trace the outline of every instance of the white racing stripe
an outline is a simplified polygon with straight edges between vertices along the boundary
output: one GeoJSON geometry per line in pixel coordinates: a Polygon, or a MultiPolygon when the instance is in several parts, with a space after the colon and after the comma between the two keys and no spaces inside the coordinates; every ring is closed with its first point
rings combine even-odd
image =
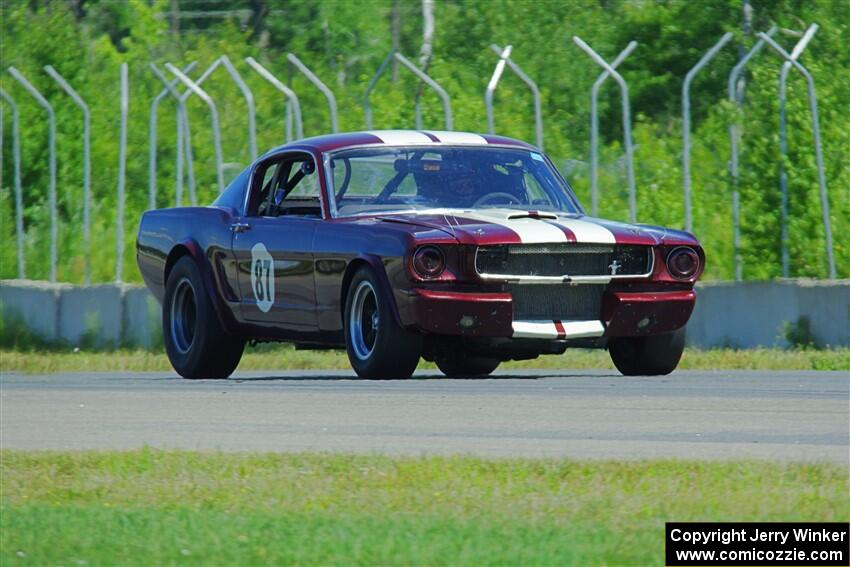
{"type": "Polygon", "coordinates": [[[456,208],[436,208],[420,210],[399,211],[393,214],[415,214],[419,215],[438,214],[498,225],[508,229],[517,234],[523,244],[562,243],[568,241],[567,235],[559,226],[565,227],[575,234],[578,243],[616,244],[616,240],[614,234],[603,226],[584,220],[560,218],[558,220],[546,219],[523,218],[509,219],[512,215],[522,214],[522,210],[506,209],[490,209],[468,210],[456,208]]]}
{"type": "Polygon", "coordinates": [[[489,144],[483,136],[473,133],[449,131],[432,131],[430,130],[425,132],[436,137],[441,143],[456,144],[464,144],[485,145],[489,144]]]}
{"type": "Polygon", "coordinates": [[[470,210],[451,208],[438,208],[421,210],[399,211],[393,214],[440,215],[451,216],[480,222],[499,225],[512,231],[520,238],[521,243],[526,244],[554,243],[567,242],[567,237],[561,228],[544,220],[529,218],[509,219],[508,217],[522,213],[522,211],[510,209],[492,209],[470,210]]]}
{"type": "Polygon", "coordinates": [[[602,321],[592,320],[590,321],[560,321],[565,331],[566,338],[586,338],[599,337],[603,335],[605,331],[602,321]]]}
{"type": "Polygon", "coordinates": [[[508,219],[509,216],[521,213],[521,211],[506,209],[487,209],[481,210],[456,212],[456,216],[499,225],[509,229],[517,234],[523,244],[552,243],[567,242],[567,237],[563,230],[545,221],[531,218],[508,219]]]}
{"type": "Polygon", "coordinates": [[[378,130],[376,131],[368,131],[367,133],[380,138],[383,143],[390,145],[412,145],[435,144],[428,136],[421,132],[405,130],[378,130]]]}
{"type": "Polygon", "coordinates": [[[616,239],[614,234],[609,230],[603,226],[590,221],[566,218],[559,218],[558,220],[550,221],[568,229],[575,235],[577,243],[616,244],[616,239]]]}
{"type": "Polygon", "coordinates": [[[514,338],[541,338],[556,339],[559,335],[553,321],[523,321],[513,320],[512,325],[514,338]]]}
{"type": "MultiPolygon", "coordinates": [[[[527,338],[556,339],[560,336],[555,322],[550,320],[537,320],[531,321],[515,320],[512,324],[514,338],[527,338]]],[[[559,321],[564,330],[563,338],[590,338],[603,336],[605,330],[601,321],[589,320],[591,321],[559,321]]]]}

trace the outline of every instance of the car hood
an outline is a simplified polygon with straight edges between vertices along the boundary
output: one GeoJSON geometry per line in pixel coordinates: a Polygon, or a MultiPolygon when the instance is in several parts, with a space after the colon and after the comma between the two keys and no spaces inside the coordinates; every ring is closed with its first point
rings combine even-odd
{"type": "Polygon", "coordinates": [[[572,242],[586,244],[625,244],[654,246],[662,243],[668,235],[678,242],[696,241],[687,233],[653,226],[622,223],[575,214],[529,211],[513,209],[490,208],[477,210],[457,209],[440,209],[411,211],[378,215],[372,218],[379,221],[406,224],[440,230],[454,237],[460,244],[477,245],[516,244],[543,244],[572,242]]]}

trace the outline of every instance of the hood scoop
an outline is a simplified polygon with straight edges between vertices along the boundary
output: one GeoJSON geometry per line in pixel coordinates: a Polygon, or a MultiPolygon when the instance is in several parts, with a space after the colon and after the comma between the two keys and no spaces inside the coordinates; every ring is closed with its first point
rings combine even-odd
{"type": "Polygon", "coordinates": [[[526,212],[518,212],[507,216],[507,220],[513,220],[517,219],[530,218],[544,220],[557,220],[558,216],[552,213],[547,212],[533,211],[528,211],[526,212]]]}

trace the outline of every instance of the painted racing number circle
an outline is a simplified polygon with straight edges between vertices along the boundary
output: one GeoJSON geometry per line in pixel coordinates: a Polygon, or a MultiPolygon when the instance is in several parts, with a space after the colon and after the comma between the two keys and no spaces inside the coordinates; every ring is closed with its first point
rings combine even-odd
{"type": "Polygon", "coordinates": [[[251,286],[259,309],[263,312],[268,312],[271,308],[274,302],[275,293],[274,260],[263,243],[257,243],[252,247],[251,252],[252,259],[251,268],[251,286]]]}

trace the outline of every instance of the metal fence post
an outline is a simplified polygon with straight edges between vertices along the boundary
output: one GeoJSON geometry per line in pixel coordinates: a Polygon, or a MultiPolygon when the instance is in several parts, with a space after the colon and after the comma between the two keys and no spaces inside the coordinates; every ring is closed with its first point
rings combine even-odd
{"type": "Polygon", "coordinates": [[[50,261],[49,282],[56,282],[58,254],[57,248],[58,232],[58,217],[56,187],[56,120],[54,111],[51,105],[33,85],[14,67],[9,67],[8,71],[48,113],[48,139],[49,161],[49,189],[48,196],[51,220],[50,235],[50,261]]]}
{"type": "Polygon", "coordinates": [[[507,45],[503,50],[499,50],[499,60],[496,65],[487,86],[485,90],[485,106],[487,117],[487,121],[488,133],[495,134],[494,114],[493,105],[493,97],[499,81],[503,73],[507,63],[507,59],[510,55],[512,50],[512,45],[507,45]]]}
{"type": "MultiPolygon", "coordinates": [[[[599,128],[598,119],[598,94],[602,85],[610,75],[607,71],[602,71],[597,78],[593,85],[591,92],[591,169],[590,173],[591,185],[591,214],[595,217],[598,213],[598,132],[599,128]]],[[[631,41],[617,56],[610,64],[612,68],[616,69],[623,60],[630,55],[638,45],[636,41],[631,41]]]]}
{"type": "MultiPolygon", "coordinates": [[[[252,162],[257,156],[256,133],[256,115],[254,98],[252,92],[230,60],[226,55],[222,55],[211,64],[198,79],[193,82],[199,86],[220,66],[224,67],[227,72],[242,94],[246,102],[249,149],[252,162]]],[[[191,95],[193,91],[190,89],[183,93],[184,101],[191,95]]]]}
{"type": "Polygon", "coordinates": [[[83,115],[83,137],[82,141],[83,151],[83,221],[82,234],[84,250],[84,284],[89,285],[91,281],[90,224],[91,194],[91,164],[90,141],[90,111],[88,106],[82,98],[60,74],[50,65],[46,65],[44,69],[74,101],[81,110],[83,115]]]}
{"type": "Polygon", "coordinates": [[[223,55],[218,59],[226,70],[245,98],[247,109],[247,115],[249,142],[249,147],[252,163],[257,157],[256,126],[256,114],[254,98],[250,89],[227,56],[223,55]]]}
{"type": "MultiPolygon", "coordinates": [[[[781,248],[782,270],[783,277],[788,278],[790,273],[788,243],[788,200],[787,173],[784,166],[784,162],[788,155],[787,140],[786,101],[786,92],[787,76],[793,64],[786,60],[781,67],[779,78],[779,119],[780,153],[779,173],[781,202],[780,206],[781,216],[781,248]]],[[[800,56],[818,29],[818,24],[812,24],[797,43],[790,54],[791,59],[796,61],[800,56]]]]}
{"type": "Polygon", "coordinates": [[[393,55],[395,59],[408,69],[433,90],[435,91],[442,101],[444,116],[444,123],[446,130],[453,130],[453,125],[452,112],[449,95],[439,84],[417,67],[400,53],[396,52],[393,55]]]}
{"type": "Polygon", "coordinates": [[[372,115],[370,101],[370,96],[379,79],[385,71],[390,62],[393,61],[396,50],[391,50],[380,65],[370,81],[364,94],[363,104],[365,125],[368,130],[372,129],[372,115]]]}
{"type": "Polygon", "coordinates": [[[684,203],[685,229],[689,232],[693,232],[690,162],[690,86],[695,76],[733,37],[732,32],[726,32],[717,43],[702,56],[695,66],[690,69],[686,75],[682,89],[683,132],[683,152],[682,157],[683,161],[684,203]]]}
{"type": "MultiPolygon", "coordinates": [[[[159,79],[165,82],[166,86],[153,100],[150,107],[149,126],[149,209],[156,209],[157,181],[157,110],[162,99],[170,93],[177,102],[178,107],[177,114],[177,130],[176,139],[177,145],[175,170],[176,168],[176,180],[175,193],[177,206],[181,206],[183,175],[183,127],[180,96],[174,88],[180,80],[176,79],[167,80],[154,64],[149,64],[151,68],[159,79]]],[[[189,73],[194,69],[197,63],[193,62],[183,68],[184,73],[189,73]]]]}
{"type": "MultiPolygon", "coordinates": [[[[296,135],[297,140],[303,138],[303,127],[301,109],[299,101],[295,92],[280,81],[275,76],[252,57],[248,57],[244,60],[259,74],[287,97],[287,99],[292,105],[292,109],[294,116],[296,135]]],[[[287,138],[287,142],[292,141],[287,138]]]]}
{"type": "Polygon", "coordinates": [[[19,116],[18,109],[15,102],[7,92],[0,88],[0,97],[11,107],[12,121],[12,143],[13,165],[13,179],[16,213],[15,217],[17,254],[17,273],[19,279],[25,279],[25,260],[23,214],[21,175],[20,139],[19,116]]]}
{"type": "Polygon", "coordinates": [[[296,138],[293,134],[293,107],[291,101],[287,99],[286,103],[285,126],[285,139],[289,142],[293,141],[296,138]]]}
{"type": "Polygon", "coordinates": [[[363,102],[366,127],[368,129],[372,129],[372,116],[369,98],[378,81],[390,63],[394,59],[400,63],[434,91],[440,98],[442,103],[444,115],[444,123],[446,130],[453,130],[453,122],[450,98],[446,91],[435,81],[402,55],[395,50],[391,50],[387,56],[382,62],[366,89],[363,102]]]}
{"type": "MultiPolygon", "coordinates": [[[[249,152],[251,161],[257,158],[256,129],[256,113],[254,97],[250,88],[245,82],[230,60],[226,55],[222,55],[213,62],[194,83],[198,88],[217,68],[223,67],[241,92],[246,102],[249,152]]],[[[189,183],[191,205],[197,204],[195,185],[190,129],[185,103],[188,98],[197,92],[190,87],[182,95],[178,95],[178,100],[182,103],[178,107],[178,116],[182,116],[183,127],[177,131],[178,148],[184,146],[187,158],[187,176],[189,183]]],[[[219,191],[223,191],[223,171],[224,167],[223,156],[221,162],[222,179],[219,191]]],[[[177,163],[178,174],[182,177],[180,163],[177,163]]],[[[180,197],[180,192],[178,192],[178,200],[180,197]]],[[[209,106],[209,101],[205,101],[209,106]]]]}
{"type": "MultiPolygon", "coordinates": [[[[542,112],[542,103],[540,91],[536,83],[510,58],[510,53],[506,59],[507,67],[532,91],[535,120],[535,138],[537,147],[542,151],[544,150],[542,112]]],[[[501,50],[498,45],[493,44],[489,47],[497,54],[501,54],[501,50]]]]}
{"type": "Polygon", "coordinates": [[[120,67],[120,120],[119,143],[119,164],[117,186],[116,238],[116,262],[115,281],[119,284],[122,280],[124,244],[124,217],[125,195],[127,136],[127,131],[129,96],[128,64],[123,62],[120,67]]]}
{"type": "MultiPolygon", "coordinates": [[[[149,67],[155,75],[164,85],[164,89],[157,98],[164,93],[170,94],[176,101],[176,147],[175,170],[175,206],[182,206],[184,159],[185,154],[188,188],[189,186],[190,201],[193,206],[197,203],[191,137],[184,97],[176,89],[179,79],[168,80],[154,64],[150,62],[149,67]]],[[[152,165],[149,169],[149,173],[155,181],[149,187],[149,199],[152,208],[155,208],[156,188],[155,180],[156,166],[155,148],[156,144],[156,134],[155,130],[156,122],[155,111],[159,101],[155,99],[151,107],[151,115],[149,127],[153,129],[149,141],[151,145],[150,154],[153,158],[152,165]]],[[[190,72],[195,66],[194,62],[184,68],[184,73],[190,72]]]]}
{"type": "MultiPolygon", "coordinates": [[[[732,182],[733,236],[735,281],[742,281],[742,263],[740,243],[740,209],[738,153],[738,146],[740,135],[740,131],[737,118],[729,126],[730,148],[730,174],[732,182]]],[[[736,87],[738,79],[748,63],[765,45],[764,39],[759,39],[749,51],[733,68],[729,75],[727,88],[729,100],[740,109],[743,103],[741,93],[737,91],[736,87]]],[[[767,33],[768,37],[773,35],[778,29],[774,25],[767,33]]]]}
{"type": "MultiPolygon", "coordinates": [[[[171,63],[166,63],[165,67],[190,89],[194,93],[198,95],[207,105],[210,111],[213,136],[213,140],[216,165],[216,172],[218,191],[220,193],[224,191],[223,170],[223,161],[220,130],[217,108],[211,97],[193,81],[171,63]]],[[[188,92],[183,95],[184,101],[188,94],[188,92]]]]}
{"type": "Polygon", "coordinates": [[[808,100],[812,123],[813,138],[815,149],[822,213],[825,235],[825,248],[829,274],[829,278],[834,280],[837,276],[833,253],[829,203],[825,175],[819,126],[819,121],[815,86],[813,77],[808,70],[764,33],[760,33],[759,37],[766,42],[781,56],[793,65],[806,79],[808,92],[808,100]]]}
{"type": "Polygon", "coordinates": [[[292,53],[287,53],[287,60],[291,63],[313,84],[320,90],[325,97],[328,103],[330,120],[331,124],[332,132],[338,132],[337,113],[337,105],[335,97],[332,91],[305,65],[292,53]]]}
{"type": "Polygon", "coordinates": [[[618,83],[621,89],[622,107],[622,115],[626,156],[626,163],[629,192],[629,199],[630,221],[634,223],[637,218],[637,210],[636,191],[633,160],[633,149],[631,133],[631,124],[628,85],[621,75],[600,56],[586,43],[577,36],[573,36],[574,43],[589,55],[591,59],[608,72],[618,83]]]}

